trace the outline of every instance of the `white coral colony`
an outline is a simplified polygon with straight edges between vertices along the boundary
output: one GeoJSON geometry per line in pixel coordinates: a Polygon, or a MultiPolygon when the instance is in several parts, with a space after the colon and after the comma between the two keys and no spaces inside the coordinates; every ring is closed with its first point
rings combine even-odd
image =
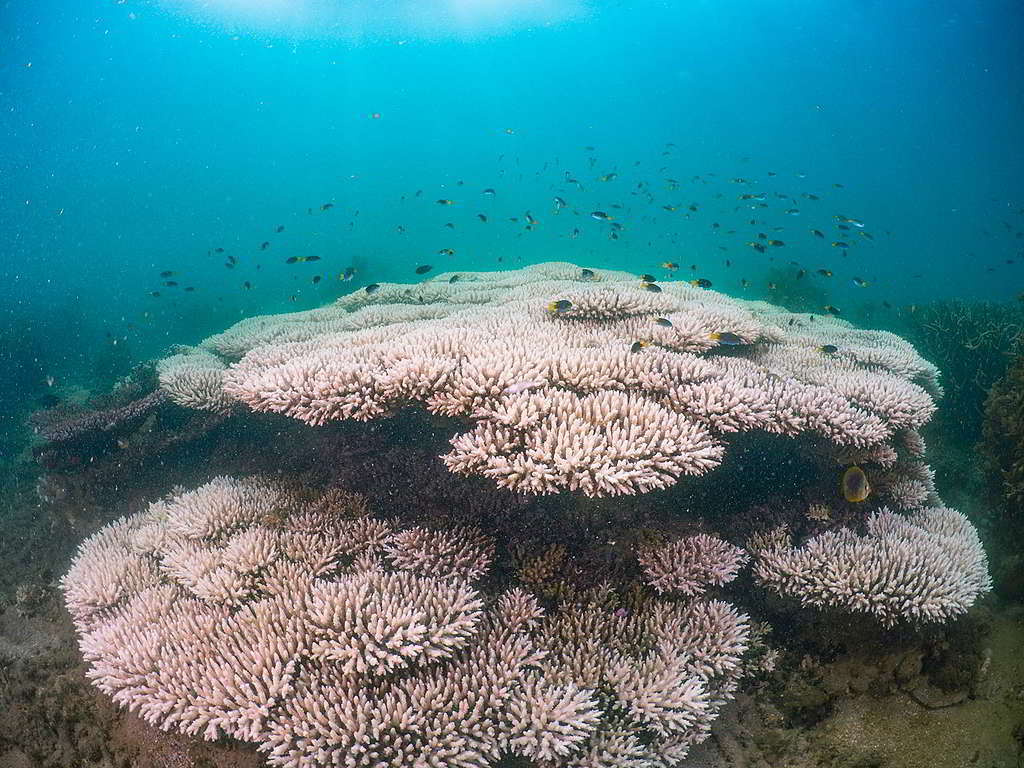
{"type": "MultiPolygon", "coordinates": [[[[936,369],[895,334],[857,329],[836,317],[821,316],[812,321],[764,303],[739,300],[681,282],[661,284],[661,293],[651,293],[634,274],[593,270],[594,277],[580,281],[581,269],[571,264],[547,263],[507,272],[463,273],[455,284],[445,274],[414,286],[386,284],[372,294],[360,290],[325,308],[285,315],[252,318],[160,363],[160,383],[172,399],[185,406],[220,411],[237,402],[257,411],[279,412],[317,426],[336,419],[368,420],[387,416],[403,405],[417,403],[434,413],[470,418],[474,427],[452,439],[453,450],[442,458],[452,472],[485,476],[504,488],[535,494],[576,491],[593,496],[636,494],[671,486],[684,476],[706,474],[722,461],[730,433],[757,430],[783,435],[818,434],[839,448],[884,453],[931,417],[938,388],[936,369]],[[717,334],[739,341],[721,355],[717,334]]],[[[908,496],[898,476],[891,495],[908,496]]]]}

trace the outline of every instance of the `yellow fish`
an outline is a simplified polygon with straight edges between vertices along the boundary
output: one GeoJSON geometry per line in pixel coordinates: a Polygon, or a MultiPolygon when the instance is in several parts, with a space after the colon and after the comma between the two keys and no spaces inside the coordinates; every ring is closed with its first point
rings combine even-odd
{"type": "Polygon", "coordinates": [[[845,470],[842,477],[841,486],[842,492],[846,501],[855,503],[865,501],[871,493],[871,487],[863,470],[857,466],[853,465],[845,470]]]}

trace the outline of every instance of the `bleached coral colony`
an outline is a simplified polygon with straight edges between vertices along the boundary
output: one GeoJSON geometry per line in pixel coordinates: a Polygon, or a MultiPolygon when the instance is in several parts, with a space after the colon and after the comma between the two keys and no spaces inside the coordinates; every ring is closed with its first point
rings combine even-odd
{"type": "Polygon", "coordinates": [[[631,274],[549,263],[509,272],[445,274],[423,283],[357,291],[319,310],[247,320],[159,363],[160,387],[176,404],[205,411],[274,411],[316,425],[339,419],[379,420],[410,404],[454,419],[459,429],[442,461],[453,474],[478,475],[520,494],[636,495],[714,471],[741,431],[807,438],[828,462],[866,467],[874,492],[862,518],[867,533],[832,527],[796,544],[785,528],[765,529],[750,542],[727,542],[708,533],[657,539],[636,548],[634,566],[642,581],[626,591],[602,584],[536,599],[527,580],[487,588],[497,534],[463,526],[435,529],[376,518],[345,492],[312,493],[262,479],[218,478],[195,491],[178,493],[105,528],[84,543],[63,585],[95,685],[154,724],[212,738],[224,734],[256,743],[274,766],[486,766],[512,754],[549,766],[671,766],[701,740],[736,687],[749,637],[748,617],[712,595],[751,561],[756,581],[805,603],[868,613],[884,621],[939,621],[964,611],[990,586],[985,556],[972,524],[937,498],[918,430],[934,413],[938,372],[897,335],[860,330],[834,317],[793,314],[767,304],[737,300],[684,283],[645,284],[631,274]]]}

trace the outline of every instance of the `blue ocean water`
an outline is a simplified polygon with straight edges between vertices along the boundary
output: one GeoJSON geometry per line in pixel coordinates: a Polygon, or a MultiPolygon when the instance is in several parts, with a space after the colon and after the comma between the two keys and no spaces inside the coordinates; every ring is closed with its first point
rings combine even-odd
{"type": "Polygon", "coordinates": [[[428,263],[437,271],[499,269],[552,260],[666,275],[661,262],[679,263],[676,278],[704,277],[726,293],[770,300],[779,274],[805,269],[833,304],[854,315],[859,304],[902,306],[947,296],[1009,300],[1023,288],[1024,89],[1023,16],[1014,0],[975,3],[812,0],[657,3],[467,0],[328,3],[244,0],[11,0],[0,5],[0,323],[8,386],[36,386],[45,377],[72,383],[162,353],[170,344],[195,342],[244,316],[309,308],[371,282],[420,280],[413,269],[428,263]],[[759,234],[786,244],[754,250],[759,234]],[[589,216],[605,210],[621,229],[589,216]],[[287,258],[313,255],[320,261],[287,264],[287,258]],[[350,283],[337,279],[348,266],[358,270],[350,283]]]}

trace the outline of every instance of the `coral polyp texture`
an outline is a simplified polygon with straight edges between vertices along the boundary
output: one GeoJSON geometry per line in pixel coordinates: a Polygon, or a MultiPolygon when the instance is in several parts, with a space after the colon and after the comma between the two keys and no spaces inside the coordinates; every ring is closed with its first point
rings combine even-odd
{"type": "Polygon", "coordinates": [[[889,455],[914,440],[906,436],[931,418],[939,389],[936,369],[903,340],[888,332],[860,330],[835,317],[793,314],[765,303],[739,300],[682,282],[660,283],[656,292],[632,274],[550,263],[505,272],[445,274],[415,285],[384,284],[372,292],[359,290],[324,308],[286,315],[251,318],[159,364],[161,386],[178,404],[221,412],[238,402],[256,411],[283,413],[315,426],[337,419],[377,420],[408,404],[469,421],[470,428],[454,437],[444,462],[452,472],[486,476],[501,486],[535,495],[575,490],[593,496],[642,493],[671,486],[682,477],[705,474],[721,463],[731,433],[754,430],[789,436],[816,434],[839,448],[889,455]]]}
{"type": "MultiPolygon", "coordinates": [[[[93,684],[153,725],[213,740],[224,736],[255,743],[270,765],[311,768],[317,766],[490,766],[514,756],[550,766],[607,768],[672,765],[707,736],[721,706],[733,696],[749,634],[747,617],[719,600],[670,601],[636,590],[625,605],[610,588],[597,588],[544,609],[528,592],[516,587],[485,596],[478,583],[493,557],[493,543],[483,533],[466,528],[436,531],[420,527],[403,530],[368,515],[358,497],[334,490],[318,497],[259,479],[238,480],[220,477],[197,489],[152,503],[147,510],[109,524],[83,544],[62,584],[93,684]]],[[[713,584],[729,577],[715,566],[713,584]]]]}
{"type": "Polygon", "coordinates": [[[836,607],[871,614],[887,625],[901,620],[942,621],[965,612],[991,586],[986,557],[976,530],[962,513],[942,507],[923,509],[902,517],[884,508],[868,517],[864,536],[847,529],[828,530],[811,538],[798,547],[793,545],[783,528],[760,537],[754,545],[754,572],[759,580],[781,593],[798,598],[804,605],[836,607]]]}

